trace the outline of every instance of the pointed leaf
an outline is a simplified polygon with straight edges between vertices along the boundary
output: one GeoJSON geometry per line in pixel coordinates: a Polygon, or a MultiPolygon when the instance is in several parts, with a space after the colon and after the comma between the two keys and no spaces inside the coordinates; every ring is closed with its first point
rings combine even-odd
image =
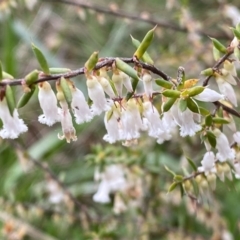
{"type": "Polygon", "coordinates": [[[187,101],[184,99],[180,99],[179,104],[178,103],[180,111],[183,112],[187,109],[187,101]]]}
{"type": "Polygon", "coordinates": [[[23,94],[19,100],[17,104],[17,107],[18,109],[21,108],[27,104],[32,96],[33,96],[34,90],[35,92],[36,86],[34,85],[31,86],[31,91],[23,94]]]}
{"type": "Polygon", "coordinates": [[[206,135],[209,142],[212,147],[215,148],[216,146],[216,137],[211,131],[207,131],[206,135]]]}
{"type": "Polygon", "coordinates": [[[225,53],[227,52],[227,48],[221,43],[216,39],[215,38],[211,38],[212,41],[215,48],[222,53],[226,54],[225,53]]]}
{"type": "Polygon", "coordinates": [[[32,49],[40,65],[42,70],[44,73],[49,75],[50,73],[47,61],[40,49],[38,48],[32,43],[32,49]]]}
{"type": "Polygon", "coordinates": [[[8,107],[11,115],[13,116],[13,114],[15,107],[15,99],[11,86],[7,85],[6,88],[6,94],[5,94],[8,107]]]}
{"type": "Polygon", "coordinates": [[[190,158],[186,157],[187,160],[190,165],[195,172],[197,171],[197,166],[195,164],[190,158]]]}
{"type": "Polygon", "coordinates": [[[173,171],[166,166],[164,166],[167,171],[175,177],[176,175],[173,171]]]}
{"type": "Polygon", "coordinates": [[[53,74],[57,74],[66,73],[71,71],[71,69],[67,68],[49,68],[50,73],[53,74]]]}
{"type": "Polygon", "coordinates": [[[163,105],[163,112],[166,112],[170,110],[172,106],[175,102],[177,99],[178,98],[169,98],[163,105]]]}
{"type": "Polygon", "coordinates": [[[98,61],[98,52],[93,52],[92,54],[87,61],[84,66],[88,71],[89,71],[93,70],[96,65],[98,61]]]}
{"type": "Polygon", "coordinates": [[[72,94],[67,81],[64,77],[61,77],[60,81],[60,85],[62,89],[64,96],[68,104],[71,104],[72,100],[72,94]]]}
{"type": "Polygon", "coordinates": [[[205,117],[205,122],[206,126],[211,126],[213,121],[212,115],[210,114],[205,117]]]}
{"type": "Polygon", "coordinates": [[[179,183],[177,182],[173,182],[168,189],[168,193],[173,191],[177,186],[179,183]]]}
{"type": "Polygon", "coordinates": [[[173,98],[179,98],[181,94],[181,92],[176,90],[172,90],[166,89],[168,90],[164,90],[162,93],[163,96],[173,98]]]}
{"type": "Polygon", "coordinates": [[[155,79],[156,84],[162,87],[167,89],[171,89],[173,86],[174,85],[170,82],[163,79],[155,79]]]}
{"type": "Polygon", "coordinates": [[[39,71],[38,70],[34,70],[25,76],[25,80],[27,85],[31,85],[33,83],[37,80],[39,75],[39,71]]]}

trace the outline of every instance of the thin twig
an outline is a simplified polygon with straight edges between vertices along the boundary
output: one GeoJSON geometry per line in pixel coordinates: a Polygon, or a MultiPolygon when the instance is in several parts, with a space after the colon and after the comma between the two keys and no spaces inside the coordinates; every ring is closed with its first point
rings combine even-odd
{"type": "MultiPolygon", "coordinates": [[[[142,16],[140,14],[136,14],[128,13],[122,10],[114,10],[90,3],[85,2],[81,1],[61,0],[44,0],[42,1],[49,2],[66,4],[74,6],[77,6],[82,8],[94,10],[94,11],[106,14],[115,16],[115,17],[131,19],[131,20],[140,21],[151,24],[152,25],[158,25],[158,27],[166,28],[172,30],[186,33],[190,31],[187,28],[178,26],[178,25],[157,19],[140,17],[142,16]]],[[[229,38],[226,34],[222,33],[221,34],[217,33],[211,33],[203,31],[195,31],[199,34],[205,36],[210,36],[216,38],[228,39],[229,38]]]]}

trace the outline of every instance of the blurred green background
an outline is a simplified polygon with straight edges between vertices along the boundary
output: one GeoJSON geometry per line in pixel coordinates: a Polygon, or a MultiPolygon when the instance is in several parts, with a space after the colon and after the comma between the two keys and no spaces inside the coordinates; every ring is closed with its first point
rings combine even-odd
{"type": "MultiPolygon", "coordinates": [[[[201,197],[196,202],[185,196],[182,200],[179,191],[167,194],[167,189],[172,179],[163,166],[166,165],[175,171],[181,173],[183,168],[192,171],[183,159],[184,154],[191,157],[198,165],[205,151],[198,137],[181,140],[178,135],[170,142],[159,145],[144,135],[135,148],[125,148],[119,143],[111,145],[101,140],[105,133],[102,115],[89,123],[76,126],[78,141],[68,144],[58,139],[57,135],[61,130],[59,123],[50,128],[39,123],[36,119],[41,112],[36,95],[25,108],[20,110],[20,114],[29,127],[29,131],[14,141],[0,140],[0,239],[54,239],[67,240],[92,239],[240,239],[240,210],[239,206],[240,194],[240,185],[238,181],[227,181],[223,183],[218,180],[217,189],[206,198],[201,197]],[[113,213],[113,202],[106,205],[93,202],[92,197],[98,187],[94,180],[94,170],[96,165],[106,164],[121,163],[136,171],[140,171],[144,193],[139,206],[130,208],[119,215],[113,213]],[[55,191],[62,192],[62,187],[56,185],[55,177],[64,184],[64,199],[57,204],[51,203],[49,186],[51,183],[55,191]]],[[[35,1],[21,1],[1,0],[0,5],[0,57],[5,71],[20,79],[34,69],[40,68],[31,50],[31,42],[35,43],[44,53],[51,67],[64,67],[75,69],[82,67],[93,51],[99,51],[100,57],[131,57],[134,49],[131,43],[130,34],[140,40],[154,25],[141,20],[132,20],[53,1],[35,1]]],[[[176,27],[176,30],[158,25],[153,43],[148,51],[154,60],[156,66],[171,76],[176,77],[178,66],[184,66],[188,78],[199,78],[201,70],[214,64],[210,40],[206,35],[215,36],[227,46],[232,38],[230,26],[234,26],[235,22],[240,20],[240,4],[238,0],[232,1],[180,1],[176,0],[162,1],[155,0],[149,1],[136,0],[128,1],[111,1],[101,0],[86,2],[108,9],[148,19],[153,19],[176,27]],[[238,15],[233,13],[232,7],[238,10],[238,15]]],[[[86,94],[86,88],[84,76],[73,78],[77,86],[86,94]]],[[[14,89],[17,100],[23,91],[16,86],[14,89]]]]}

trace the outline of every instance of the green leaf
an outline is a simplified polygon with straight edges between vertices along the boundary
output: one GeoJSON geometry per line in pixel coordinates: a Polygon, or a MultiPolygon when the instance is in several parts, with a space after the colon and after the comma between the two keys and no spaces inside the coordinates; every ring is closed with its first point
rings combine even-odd
{"type": "Polygon", "coordinates": [[[212,41],[215,48],[220,52],[224,54],[227,53],[227,48],[221,43],[216,39],[215,38],[211,38],[212,41]]]}
{"type": "Polygon", "coordinates": [[[232,28],[231,28],[235,36],[239,41],[240,39],[240,31],[236,30],[238,29],[232,28]]]}
{"type": "Polygon", "coordinates": [[[141,59],[144,54],[151,43],[154,35],[154,32],[157,26],[154,27],[154,28],[149,31],[148,32],[145,36],[141,43],[139,45],[137,49],[134,54],[134,55],[137,59],[141,59]]]}
{"type": "Polygon", "coordinates": [[[220,59],[221,55],[219,50],[214,47],[213,48],[213,56],[215,61],[218,61],[220,59]]]}
{"type": "Polygon", "coordinates": [[[215,117],[212,119],[215,124],[228,124],[231,122],[229,120],[224,118],[219,117],[215,117]]]}
{"type": "Polygon", "coordinates": [[[174,177],[174,181],[181,182],[183,181],[183,176],[181,175],[175,175],[174,177]]]}
{"type": "Polygon", "coordinates": [[[2,70],[2,75],[3,79],[10,79],[10,80],[15,78],[11,75],[3,71],[2,70]]]}
{"type": "Polygon", "coordinates": [[[162,93],[163,96],[171,98],[179,98],[181,94],[181,92],[176,90],[164,90],[162,93]]]}
{"type": "Polygon", "coordinates": [[[171,89],[173,86],[174,85],[170,82],[163,79],[155,79],[156,84],[162,87],[167,89],[171,89]]]}
{"type": "Polygon", "coordinates": [[[170,109],[177,99],[178,98],[169,98],[163,105],[163,111],[166,112],[170,110],[170,109]]]}
{"type": "Polygon", "coordinates": [[[195,113],[199,113],[199,107],[197,103],[196,104],[196,100],[195,102],[192,98],[187,98],[187,106],[191,111],[195,113]]]}
{"type": "MultiPolygon", "coordinates": [[[[141,58],[143,61],[149,64],[153,65],[154,63],[152,59],[148,53],[147,52],[146,50],[145,52],[141,58]]],[[[140,45],[141,44],[139,40],[136,39],[131,36],[132,42],[135,47],[138,48],[140,45]]]]}
{"type": "Polygon", "coordinates": [[[174,172],[165,165],[166,166],[164,166],[167,171],[174,176],[173,177],[177,176],[176,175],[174,172]]]}
{"type": "Polygon", "coordinates": [[[13,114],[15,107],[16,103],[15,105],[15,99],[11,86],[7,85],[6,88],[6,94],[5,94],[8,107],[11,115],[13,116],[13,114]]]}
{"type": "Polygon", "coordinates": [[[205,88],[206,87],[199,86],[195,86],[197,87],[192,87],[192,88],[187,90],[188,92],[188,96],[191,97],[195,96],[203,92],[205,88]]]}
{"type": "Polygon", "coordinates": [[[57,74],[66,73],[71,71],[71,69],[67,68],[49,68],[50,73],[53,74],[57,74]]]}
{"type": "Polygon", "coordinates": [[[173,191],[177,186],[179,183],[177,182],[173,182],[168,189],[168,193],[173,191]]]}
{"type": "Polygon", "coordinates": [[[84,66],[88,71],[89,71],[93,70],[97,63],[99,58],[98,56],[98,52],[93,52],[92,54],[87,61],[84,66]]]}
{"type": "Polygon", "coordinates": [[[206,69],[202,71],[201,70],[201,75],[208,76],[212,76],[214,72],[212,68],[208,68],[206,69]]]}
{"type": "Polygon", "coordinates": [[[26,84],[29,85],[33,84],[38,78],[39,74],[39,71],[37,70],[33,70],[33,71],[26,75],[25,78],[26,84]]]}
{"type": "Polygon", "coordinates": [[[181,109],[181,112],[184,112],[187,108],[187,101],[184,99],[180,99],[179,104],[178,103],[179,107],[180,111],[181,109]]]}
{"type": "Polygon", "coordinates": [[[21,108],[27,104],[32,96],[36,88],[36,86],[34,85],[31,86],[31,91],[23,94],[19,100],[17,104],[17,108],[21,108]]]}
{"type": "Polygon", "coordinates": [[[216,147],[216,137],[213,132],[209,131],[207,131],[206,136],[211,146],[214,148],[216,147]]]}
{"type": "Polygon", "coordinates": [[[190,158],[186,157],[187,160],[190,165],[195,172],[197,171],[197,166],[195,164],[190,158]]]}
{"type": "Polygon", "coordinates": [[[67,81],[64,77],[61,77],[60,81],[60,85],[62,89],[64,96],[68,104],[71,104],[72,100],[72,94],[67,81]]]}
{"type": "Polygon", "coordinates": [[[205,122],[206,126],[211,126],[213,121],[212,115],[210,114],[205,117],[205,122]]]}
{"type": "Polygon", "coordinates": [[[32,49],[40,65],[43,72],[48,75],[50,74],[49,67],[46,59],[40,49],[38,48],[32,43],[32,49]]]}

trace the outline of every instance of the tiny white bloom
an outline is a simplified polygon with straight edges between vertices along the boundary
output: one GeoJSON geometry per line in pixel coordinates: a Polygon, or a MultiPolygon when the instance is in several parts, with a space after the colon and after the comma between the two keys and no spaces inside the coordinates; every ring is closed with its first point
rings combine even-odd
{"type": "Polygon", "coordinates": [[[218,101],[224,98],[224,95],[220,94],[217,92],[208,88],[205,88],[203,92],[195,96],[194,95],[194,99],[205,102],[213,102],[218,101]]]}
{"type": "Polygon", "coordinates": [[[215,157],[213,152],[212,151],[206,152],[204,156],[202,161],[201,162],[202,166],[200,167],[198,167],[198,171],[203,172],[204,172],[206,176],[207,175],[210,173],[216,173],[215,161],[215,157]]]}
{"type": "Polygon", "coordinates": [[[240,145],[240,132],[238,132],[240,131],[236,132],[233,134],[233,137],[234,141],[238,144],[236,145],[240,145]]]}
{"type": "Polygon", "coordinates": [[[112,79],[113,82],[116,90],[119,97],[122,97],[123,79],[121,75],[120,76],[120,71],[118,72],[113,72],[112,79]]]}
{"type": "Polygon", "coordinates": [[[72,121],[72,117],[69,110],[66,102],[60,102],[62,108],[60,112],[61,122],[63,135],[58,134],[58,138],[61,140],[66,139],[67,143],[70,143],[72,139],[72,141],[76,141],[77,140],[76,131],[73,125],[72,121]]]}
{"type": "Polygon", "coordinates": [[[189,136],[194,136],[196,133],[197,132],[201,130],[202,128],[200,124],[195,123],[194,118],[194,114],[188,108],[184,111],[182,112],[178,107],[176,103],[172,106],[171,111],[171,112],[176,122],[180,127],[180,134],[182,137],[189,136]]]}
{"type": "Polygon", "coordinates": [[[103,89],[109,97],[113,98],[117,97],[116,96],[108,80],[104,77],[100,76],[99,78],[98,76],[99,82],[101,85],[103,89]]]}
{"type": "Polygon", "coordinates": [[[124,72],[120,71],[120,75],[122,78],[123,84],[127,90],[129,92],[133,92],[133,90],[130,77],[126,74],[124,72]]]}
{"type": "Polygon", "coordinates": [[[152,96],[153,89],[152,84],[152,78],[151,74],[148,73],[144,73],[142,78],[145,92],[147,96],[152,96]]]}
{"type": "Polygon", "coordinates": [[[38,117],[38,121],[43,124],[45,124],[49,126],[51,126],[55,123],[60,121],[59,109],[57,105],[57,99],[52,89],[50,84],[47,82],[43,82],[38,84],[39,90],[38,97],[41,108],[43,112],[43,114],[38,117]]]}
{"type": "Polygon", "coordinates": [[[102,87],[95,76],[91,76],[91,78],[88,78],[87,81],[87,85],[89,98],[93,101],[92,107],[93,113],[97,115],[103,113],[101,112],[105,111],[109,109],[109,106],[106,100],[104,92],[102,87]]]}
{"type": "Polygon", "coordinates": [[[227,160],[233,160],[235,157],[235,153],[234,149],[231,148],[229,142],[227,138],[223,133],[218,130],[215,130],[216,140],[216,147],[218,151],[217,155],[216,156],[219,161],[223,162],[227,160]]]}
{"type": "Polygon", "coordinates": [[[13,114],[13,116],[11,116],[7,103],[5,98],[1,100],[0,101],[0,117],[2,121],[3,125],[2,129],[0,131],[0,137],[4,138],[2,139],[8,138],[13,139],[17,138],[20,134],[25,132],[29,129],[28,128],[25,124],[22,119],[20,119],[18,114],[17,109],[14,109],[13,114]]]}
{"type": "Polygon", "coordinates": [[[89,122],[92,118],[92,114],[87,103],[83,94],[79,89],[75,88],[73,88],[72,91],[72,98],[71,107],[73,111],[75,118],[77,124],[80,124],[84,122],[89,122]]]}
{"type": "Polygon", "coordinates": [[[93,199],[95,202],[104,203],[109,203],[110,201],[110,195],[109,197],[110,191],[110,187],[107,181],[104,180],[100,182],[97,192],[93,195],[93,199]]]}
{"type": "Polygon", "coordinates": [[[218,85],[220,92],[235,106],[237,106],[237,100],[233,87],[226,81],[225,80],[225,79],[220,76],[219,75],[216,79],[216,81],[218,85]]]}

